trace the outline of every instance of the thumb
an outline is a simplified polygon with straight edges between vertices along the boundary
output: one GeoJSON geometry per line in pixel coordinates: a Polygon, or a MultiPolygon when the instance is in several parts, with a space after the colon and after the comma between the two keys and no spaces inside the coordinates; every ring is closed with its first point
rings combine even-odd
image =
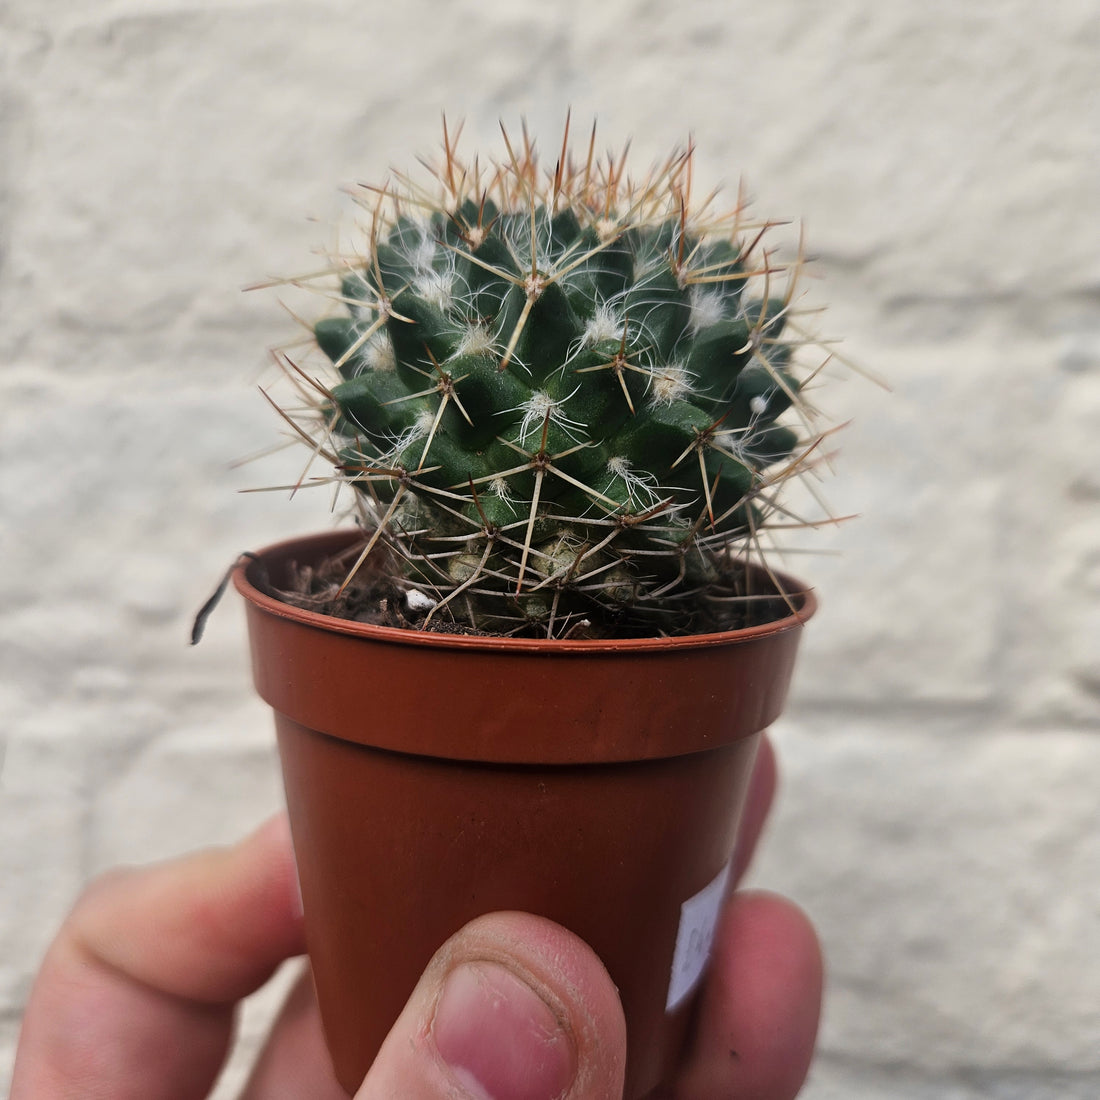
{"type": "Polygon", "coordinates": [[[548,920],[520,913],[498,913],[476,919],[457,933],[437,952],[382,1047],[355,1100],[384,1100],[396,1096],[416,1100],[601,1100],[622,1096],[626,1041],[623,1014],[615,987],[595,953],[578,937],[548,920]]]}

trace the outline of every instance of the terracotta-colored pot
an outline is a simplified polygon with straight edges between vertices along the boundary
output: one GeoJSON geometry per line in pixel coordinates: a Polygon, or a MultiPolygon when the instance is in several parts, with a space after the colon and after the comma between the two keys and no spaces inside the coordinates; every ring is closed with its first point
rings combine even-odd
{"type": "Polygon", "coordinates": [[[273,586],[285,585],[291,563],[313,564],[350,544],[356,532],[336,532],[272,546],[235,571],[235,585],[246,599],[256,688],[273,708],[305,910],[307,939],[326,1035],[340,1082],[353,1094],[434,951],[467,921],[491,911],[521,910],[549,917],[580,935],[599,953],[621,994],[628,1030],[627,1098],[643,1097],[660,1083],[679,1055],[713,931],[759,734],[778,716],[786,696],[802,624],[815,610],[813,595],[789,584],[799,614],[744,631],[668,639],[543,641],[428,634],[360,624],[295,609],[256,587],[264,569],[273,586]]]}

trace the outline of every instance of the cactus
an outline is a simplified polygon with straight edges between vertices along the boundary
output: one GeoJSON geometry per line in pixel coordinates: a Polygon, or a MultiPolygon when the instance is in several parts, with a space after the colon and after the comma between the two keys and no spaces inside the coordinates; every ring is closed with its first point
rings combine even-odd
{"type": "Polygon", "coordinates": [[[793,522],[777,500],[784,482],[807,469],[821,436],[802,392],[809,371],[798,362],[810,341],[794,319],[801,253],[781,264],[769,246],[772,223],[750,221],[740,200],[728,215],[713,212],[717,196],[693,205],[691,148],[677,151],[635,182],[625,172],[625,156],[596,157],[593,135],[577,157],[570,148],[568,124],[560,153],[546,171],[526,131],[499,162],[462,161],[444,125],[444,153],[428,188],[399,173],[381,188],[362,188],[355,198],[367,214],[360,251],[336,258],[327,276],[333,311],[312,326],[313,339],[332,368],[328,380],[282,356],[306,406],[283,414],[355,492],[356,510],[370,537],[362,555],[386,556],[427,627],[533,635],[682,633],[718,629],[747,594],[743,563],[777,519],[793,522]]]}

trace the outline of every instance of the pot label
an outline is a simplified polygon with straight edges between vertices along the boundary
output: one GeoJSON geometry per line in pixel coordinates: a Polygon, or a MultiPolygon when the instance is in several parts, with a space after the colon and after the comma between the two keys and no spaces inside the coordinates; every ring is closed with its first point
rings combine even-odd
{"type": "Polygon", "coordinates": [[[673,1012],[693,992],[703,975],[710,955],[719,914],[726,894],[731,867],[727,863],[718,876],[698,893],[682,904],[666,1006],[666,1012],[673,1012]]]}

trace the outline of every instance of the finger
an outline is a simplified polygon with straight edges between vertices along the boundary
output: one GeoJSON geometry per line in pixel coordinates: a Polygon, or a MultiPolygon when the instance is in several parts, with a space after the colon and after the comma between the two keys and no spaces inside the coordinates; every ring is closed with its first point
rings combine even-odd
{"type": "Polygon", "coordinates": [[[337,1081],[323,1035],[311,973],[307,966],[288,995],[273,1025],[240,1100],[275,1100],[279,1098],[307,1098],[311,1100],[348,1100],[347,1094],[337,1081]]]}
{"type": "Polygon", "coordinates": [[[775,750],[765,733],[760,740],[746,797],[732,862],[732,878],[735,883],[742,878],[752,859],[775,797],[778,783],[778,768],[775,750]]]}
{"type": "Polygon", "coordinates": [[[51,1100],[55,1097],[180,1098],[205,1096],[221,1065],[231,1037],[234,1003],[263,983],[281,961],[304,950],[295,872],[285,818],[281,814],[236,847],[199,853],[157,866],[110,873],[91,885],[77,903],[48,952],[29,1001],[13,1079],[12,1100],[51,1100]]]}
{"type": "Polygon", "coordinates": [[[823,983],[823,963],[816,932],[802,912],[786,899],[765,893],[747,892],[733,896],[721,919],[714,954],[703,994],[693,1045],[675,1093],[678,1100],[790,1100],[798,1094],[808,1072],[817,1032],[823,983]]]}
{"type": "Polygon", "coordinates": [[[578,937],[546,919],[518,913],[500,913],[478,918],[459,932],[436,954],[382,1048],[355,1100],[378,1100],[398,1096],[412,1100],[507,1097],[511,1100],[603,1100],[622,1095],[626,1042],[623,1015],[615,988],[598,958],[578,937]]]}

